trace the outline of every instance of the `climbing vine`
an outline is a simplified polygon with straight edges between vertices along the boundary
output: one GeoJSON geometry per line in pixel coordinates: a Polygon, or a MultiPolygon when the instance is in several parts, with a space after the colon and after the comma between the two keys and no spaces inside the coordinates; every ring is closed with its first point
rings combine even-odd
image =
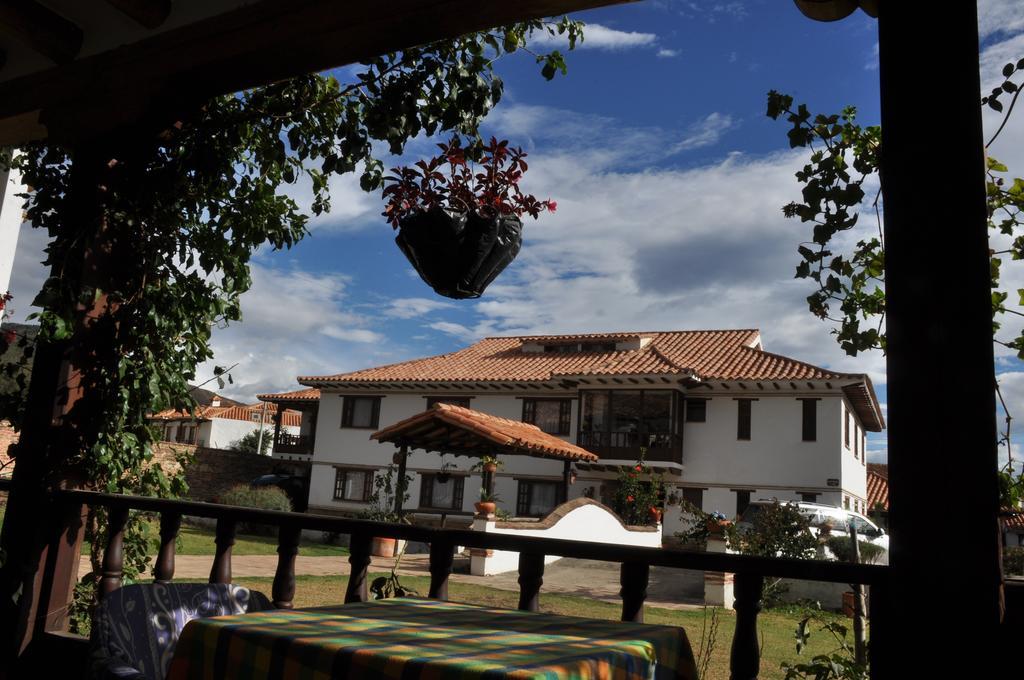
{"type": "MultiPolygon", "coordinates": [[[[64,451],[74,452],[49,469],[51,485],[70,477],[102,490],[171,496],[183,492],[183,484],[152,463],[152,446],[158,435],[147,423],[148,414],[168,408],[188,410],[196,406],[188,388],[198,365],[212,358],[211,328],[240,320],[240,296],[251,287],[250,260],[258,248],[288,249],[305,237],[310,218],[331,210],[330,178],[356,172],[365,191],[378,190],[382,183],[382,153],[398,154],[416,136],[453,132],[475,139],[483,119],[502,97],[503,82],[493,69],[497,58],[520,51],[529,52],[548,81],[567,69],[560,51],[537,54],[527,49],[531,36],[540,33],[563,36],[570,50],[582,39],[582,23],[564,19],[530,21],[386,54],[359,65],[345,83],[335,75],[306,75],[240,93],[213,98],[191,114],[162,126],[119,129],[117,135],[72,148],[49,142],[31,144],[4,162],[17,167],[31,192],[24,196],[28,222],[49,234],[45,264],[52,272],[33,304],[40,307],[38,340],[24,347],[29,352],[57,344],[79,372],[80,397],[62,420],[60,441],[64,451]],[[300,182],[312,189],[309,214],[286,192],[300,182]]],[[[132,522],[126,542],[126,575],[138,574],[146,565],[145,523],[132,522]]],[[[0,400],[0,417],[21,424],[24,400],[20,394],[0,400]]]]}

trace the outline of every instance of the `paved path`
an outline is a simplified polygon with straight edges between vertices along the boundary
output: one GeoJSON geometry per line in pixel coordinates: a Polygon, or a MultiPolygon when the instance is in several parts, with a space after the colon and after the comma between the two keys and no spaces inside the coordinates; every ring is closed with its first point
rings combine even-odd
{"type": "MultiPolygon", "coordinates": [[[[619,603],[619,564],[564,558],[545,567],[542,592],[572,595],[619,603]]],[[[701,607],[703,593],[703,575],[699,572],[652,567],[647,602],[651,606],[679,609],[701,607]]],[[[451,578],[453,582],[467,583],[511,591],[519,591],[517,571],[493,576],[473,576],[468,573],[468,558],[457,556],[451,578]]],[[[350,572],[347,556],[300,556],[296,557],[296,575],[345,576],[350,572]]],[[[232,574],[237,577],[273,577],[277,566],[277,555],[232,556],[232,574]]],[[[208,579],[213,556],[178,555],[176,559],[175,579],[208,579]]],[[[429,557],[425,553],[404,556],[399,574],[422,575],[429,574],[429,557]]],[[[377,572],[390,571],[395,559],[374,557],[369,570],[377,572]]],[[[79,577],[90,571],[88,558],[82,556],[79,567],[79,577]]]]}

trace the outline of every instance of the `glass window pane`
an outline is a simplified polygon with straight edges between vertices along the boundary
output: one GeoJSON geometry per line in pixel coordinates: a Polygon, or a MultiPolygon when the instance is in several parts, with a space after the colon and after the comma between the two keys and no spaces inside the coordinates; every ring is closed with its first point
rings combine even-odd
{"type": "Polygon", "coordinates": [[[557,493],[557,485],[554,483],[532,483],[531,488],[530,501],[527,512],[531,515],[545,515],[555,508],[557,493]]]}
{"type": "Polygon", "coordinates": [[[603,432],[608,430],[608,421],[607,417],[608,407],[608,393],[603,391],[599,392],[591,392],[589,391],[584,393],[584,411],[581,423],[581,430],[588,432],[603,432]]]}
{"type": "Polygon", "coordinates": [[[374,401],[372,398],[353,398],[352,419],[352,427],[372,427],[372,421],[373,405],[374,401]]]}
{"type": "Polygon", "coordinates": [[[612,436],[611,445],[617,447],[635,446],[639,445],[638,437],[640,430],[642,415],[642,396],[640,391],[613,391],[611,397],[611,428],[612,436]]]}
{"type": "Polygon", "coordinates": [[[557,401],[536,401],[534,407],[534,424],[546,433],[558,433],[560,425],[561,402],[557,401]]]}
{"type": "Polygon", "coordinates": [[[344,488],[343,493],[343,498],[347,500],[363,500],[367,472],[363,471],[351,471],[346,471],[344,488]]]}
{"type": "MultiPolygon", "coordinates": [[[[652,434],[668,435],[671,431],[671,417],[672,395],[669,391],[648,391],[644,393],[643,416],[643,431],[652,434]]],[[[665,438],[656,438],[653,443],[661,443],[665,438]]]]}

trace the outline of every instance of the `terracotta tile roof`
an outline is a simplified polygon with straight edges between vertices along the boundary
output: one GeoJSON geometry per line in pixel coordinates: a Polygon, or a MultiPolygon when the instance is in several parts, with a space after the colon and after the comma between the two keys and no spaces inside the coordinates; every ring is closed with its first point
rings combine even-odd
{"type": "Polygon", "coordinates": [[[310,388],[290,392],[278,393],[258,394],[257,399],[270,403],[291,402],[315,402],[319,400],[320,396],[320,390],[315,388],[310,388]]]}
{"type": "Polygon", "coordinates": [[[837,372],[761,350],[759,330],[751,329],[735,330],[685,331],[501,337],[487,338],[457,352],[335,375],[298,377],[298,383],[314,387],[364,385],[370,383],[513,381],[517,382],[548,381],[570,377],[631,375],[693,377],[701,380],[740,381],[852,381],[847,392],[867,429],[880,430],[885,426],[869,379],[866,375],[837,372]],[[549,344],[589,341],[644,341],[639,348],[610,351],[584,351],[567,353],[523,351],[524,345],[549,344]]]}
{"type": "MultiPolygon", "coordinates": [[[[178,410],[168,409],[154,414],[151,418],[157,420],[201,420],[226,419],[258,422],[260,415],[263,410],[263,403],[258,404],[235,406],[198,406],[193,413],[178,410]]],[[[302,416],[301,412],[293,410],[284,410],[282,417],[282,425],[300,427],[302,416]]],[[[268,403],[266,410],[267,424],[270,424],[277,409],[276,405],[268,403]]]]}
{"type": "Polygon", "coordinates": [[[475,410],[444,403],[437,403],[430,409],[374,433],[370,438],[381,442],[455,454],[476,456],[490,454],[524,455],[564,460],[597,462],[598,456],[588,451],[542,431],[534,425],[490,415],[475,410]]]}
{"type": "Polygon", "coordinates": [[[1011,530],[1017,532],[1024,532],[1024,512],[1014,511],[1003,511],[1009,513],[1000,517],[1000,521],[1004,530],[1011,530]]]}
{"type": "Polygon", "coordinates": [[[867,466],[867,504],[869,511],[874,509],[880,505],[885,511],[889,511],[889,492],[887,472],[887,465],[881,464],[869,463],[867,466]]]}

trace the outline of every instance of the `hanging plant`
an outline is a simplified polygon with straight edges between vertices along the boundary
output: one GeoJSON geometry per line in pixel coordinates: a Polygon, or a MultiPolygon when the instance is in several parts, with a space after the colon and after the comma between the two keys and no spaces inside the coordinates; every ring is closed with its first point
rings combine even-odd
{"type": "Polygon", "coordinates": [[[457,135],[448,142],[439,144],[440,153],[432,158],[418,161],[412,166],[397,167],[384,180],[383,196],[387,202],[383,215],[398,232],[396,243],[425,282],[441,295],[457,299],[478,297],[518,254],[522,243],[522,215],[528,215],[536,219],[543,211],[555,211],[556,203],[550,200],[542,201],[519,190],[519,183],[528,168],[523,149],[510,147],[508,141],[492,137],[489,143],[465,147],[457,135]]]}

